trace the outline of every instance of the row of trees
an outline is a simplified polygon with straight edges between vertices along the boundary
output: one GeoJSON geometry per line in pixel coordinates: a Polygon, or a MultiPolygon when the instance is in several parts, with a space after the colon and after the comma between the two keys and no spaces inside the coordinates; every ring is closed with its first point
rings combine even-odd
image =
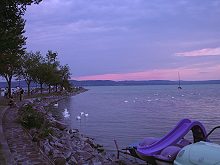
{"type": "Polygon", "coordinates": [[[70,86],[68,79],[70,78],[70,70],[68,66],[69,65],[60,65],[60,63],[57,58],[58,54],[56,52],[48,51],[48,52],[44,58],[39,51],[37,52],[32,52],[26,53],[22,56],[19,71],[16,76],[23,80],[27,83],[28,91],[28,95],[30,95],[30,88],[31,82],[34,82],[40,84],[41,94],[42,92],[43,86],[44,84],[48,86],[49,88],[49,94],[51,90],[51,86],[55,86],[56,92],[58,88],[59,85],[61,87],[61,91],[64,88],[69,88],[70,86]]]}
{"type": "Polygon", "coordinates": [[[13,77],[17,77],[21,78],[25,80],[28,86],[28,92],[30,95],[30,85],[32,81],[39,83],[41,86],[41,92],[43,84],[47,84],[50,90],[51,85],[59,86],[64,86],[68,84],[68,79],[70,75],[69,71],[69,67],[66,65],[62,66],[57,59],[57,53],[50,51],[49,50],[45,58],[39,53],[41,52],[29,53],[25,52],[26,39],[28,39],[24,36],[25,30],[24,31],[25,21],[23,17],[25,13],[27,6],[33,4],[38,4],[42,0],[1,0],[0,3],[0,76],[4,77],[7,82],[9,91],[9,96],[11,96],[11,82],[13,77]]]}

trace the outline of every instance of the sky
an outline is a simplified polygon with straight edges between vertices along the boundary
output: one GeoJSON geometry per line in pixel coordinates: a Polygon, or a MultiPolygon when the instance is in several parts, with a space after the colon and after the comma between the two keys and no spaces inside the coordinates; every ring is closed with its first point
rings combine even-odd
{"type": "Polygon", "coordinates": [[[43,55],[49,50],[57,51],[60,60],[62,64],[67,64],[71,67],[72,79],[83,80],[178,80],[178,71],[182,80],[211,80],[220,79],[220,6],[220,0],[151,0],[45,0],[38,5],[29,6],[25,16],[26,22],[27,51],[41,51],[43,55]]]}

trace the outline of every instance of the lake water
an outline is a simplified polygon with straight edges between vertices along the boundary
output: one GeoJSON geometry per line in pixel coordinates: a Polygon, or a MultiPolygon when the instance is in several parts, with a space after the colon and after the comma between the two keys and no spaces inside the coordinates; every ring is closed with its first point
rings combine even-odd
{"type": "MultiPolygon", "coordinates": [[[[220,125],[220,85],[185,85],[182,90],[178,90],[177,86],[169,85],[164,85],[162,86],[156,85],[154,86],[124,86],[86,87],[90,90],[82,94],[60,101],[58,109],[56,112],[61,116],[63,115],[68,117],[63,117],[69,125],[70,127],[79,129],[83,133],[95,139],[97,143],[102,144],[109,150],[115,149],[114,142],[113,140],[116,139],[120,148],[124,148],[130,144],[146,137],[161,137],[174,127],[178,121],[184,118],[188,118],[192,120],[197,120],[203,123],[208,133],[214,126],[220,125]],[[81,112],[88,113],[88,117],[81,116],[81,120],[75,119],[81,112]],[[65,113],[65,108],[67,109],[65,113]]],[[[220,130],[216,130],[209,138],[213,141],[220,144],[220,130]]]]}

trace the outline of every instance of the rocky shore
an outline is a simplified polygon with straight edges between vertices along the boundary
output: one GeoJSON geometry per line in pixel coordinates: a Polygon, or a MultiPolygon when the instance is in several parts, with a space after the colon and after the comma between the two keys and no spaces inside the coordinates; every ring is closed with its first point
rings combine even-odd
{"type": "MultiPolygon", "coordinates": [[[[25,164],[23,161],[28,162],[34,162],[28,160],[30,156],[34,161],[37,160],[39,161],[35,164],[42,164],[42,160],[45,164],[66,165],[103,165],[126,164],[136,164],[136,163],[124,160],[119,160],[112,154],[106,153],[102,145],[95,143],[93,139],[82,134],[76,129],[70,129],[65,123],[54,118],[50,111],[49,112],[47,107],[73,94],[73,93],[66,93],[59,95],[54,95],[45,97],[33,98],[24,100],[11,109],[5,117],[6,122],[5,127],[6,136],[10,150],[14,153],[15,162],[25,164]],[[34,146],[30,143],[32,143],[38,148],[34,154],[30,151],[33,150],[30,146],[34,146]],[[12,124],[13,128],[12,130],[9,124],[12,120],[16,121],[12,124]],[[17,134],[28,134],[22,136],[17,134]],[[25,142],[26,148],[22,146],[25,142]],[[27,149],[29,152],[25,153],[27,149]],[[17,136],[20,140],[16,139],[17,136]],[[22,132],[23,129],[26,132],[22,132]],[[23,155],[27,154],[27,156],[23,155]],[[18,132],[15,134],[13,133],[18,132]]],[[[80,91],[76,92],[75,91],[74,95],[85,91],[84,89],[80,91]]]]}
{"type": "Polygon", "coordinates": [[[29,99],[24,101],[22,105],[19,105],[18,112],[18,120],[27,131],[30,135],[32,139],[40,148],[53,163],[61,165],[70,164],[101,164],[115,164],[106,154],[103,149],[101,145],[95,143],[92,138],[87,137],[79,133],[78,129],[69,129],[67,125],[64,123],[55,119],[52,114],[47,111],[45,107],[49,106],[50,104],[58,101],[68,96],[66,95],[64,96],[52,96],[41,98],[29,99]]]}

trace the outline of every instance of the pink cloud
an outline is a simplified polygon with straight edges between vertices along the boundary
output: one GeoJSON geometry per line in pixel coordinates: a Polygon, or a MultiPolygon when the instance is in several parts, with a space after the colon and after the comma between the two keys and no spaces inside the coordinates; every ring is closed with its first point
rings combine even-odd
{"type": "Polygon", "coordinates": [[[72,79],[81,80],[112,80],[116,81],[125,80],[177,80],[178,78],[178,72],[180,72],[181,78],[183,80],[205,80],[216,79],[220,79],[219,70],[220,72],[220,65],[210,66],[205,66],[201,65],[196,65],[179,68],[167,69],[161,69],[151,70],[139,72],[128,73],[108,74],[96,75],[77,77],[76,77],[72,79]]]}
{"type": "Polygon", "coordinates": [[[192,56],[190,57],[199,56],[220,56],[220,47],[216,47],[218,48],[207,48],[198,50],[190,51],[186,52],[176,53],[176,56],[192,56]]]}

